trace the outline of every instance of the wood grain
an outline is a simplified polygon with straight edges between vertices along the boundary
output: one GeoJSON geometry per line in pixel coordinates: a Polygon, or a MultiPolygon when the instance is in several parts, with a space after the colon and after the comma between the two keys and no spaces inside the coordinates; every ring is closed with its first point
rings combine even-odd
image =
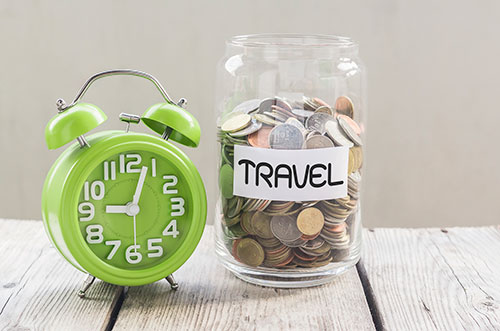
{"type": "Polygon", "coordinates": [[[121,294],[122,288],[96,281],[88,293],[88,297],[84,299],[79,298],[76,293],[84,278],[83,274],[75,269],[68,263],[51,247],[43,229],[42,222],[25,221],[0,220],[0,251],[2,255],[0,262],[0,329],[17,330],[35,329],[40,330],[90,330],[105,329],[108,325],[114,305],[121,294]]]}
{"type": "Polygon", "coordinates": [[[485,227],[481,228],[452,228],[447,230],[431,229],[377,229],[364,232],[364,246],[361,265],[366,272],[366,276],[372,289],[376,307],[379,311],[382,325],[387,330],[500,330],[500,230],[496,227],[485,227]]]}
{"type": "Polygon", "coordinates": [[[186,264],[174,274],[181,288],[176,292],[170,290],[166,281],[142,287],[130,288],[113,330],[208,330],[212,329],[223,330],[310,330],[314,329],[331,330],[375,330],[372,320],[357,273],[354,268],[328,285],[306,289],[287,290],[266,288],[249,284],[238,279],[216,262],[213,240],[213,227],[207,227],[206,232],[198,249],[186,264]]]}

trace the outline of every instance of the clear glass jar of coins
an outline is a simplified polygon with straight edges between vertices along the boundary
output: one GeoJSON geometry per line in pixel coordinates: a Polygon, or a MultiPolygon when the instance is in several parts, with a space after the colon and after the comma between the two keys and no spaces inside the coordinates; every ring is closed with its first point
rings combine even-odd
{"type": "Polygon", "coordinates": [[[358,56],[358,44],[348,38],[322,35],[264,34],[234,37],[226,42],[226,53],[218,64],[216,105],[218,160],[217,172],[219,187],[215,213],[216,251],[224,266],[240,278],[259,285],[281,287],[302,287],[322,284],[354,266],[359,259],[361,238],[361,202],[360,189],[363,176],[366,108],[364,68],[358,56]]]}

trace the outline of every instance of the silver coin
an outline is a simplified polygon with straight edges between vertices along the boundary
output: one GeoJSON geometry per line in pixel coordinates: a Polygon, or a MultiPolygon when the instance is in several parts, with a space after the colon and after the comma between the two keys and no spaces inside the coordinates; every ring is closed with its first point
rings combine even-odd
{"type": "Polygon", "coordinates": [[[300,247],[304,245],[308,241],[305,239],[300,238],[294,241],[286,242],[282,241],[282,242],[285,246],[292,247],[300,247]]]}
{"type": "Polygon", "coordinates": [[[327,106],[320,106],[314,111],[317,113],[325,113],[333,116],[334,112],[333,109],[327,106]]]}
{"type": "Polygon", "coordinates": [[[325,242],[322,238],[318,236],[314,239],[310,240],[305,244],[304,243],[303,248],[308,249],[317,249],[322,246],[325,242]]]}
{"type": "Polygon", "coordinates": [[[291,111],[293,114],[298,116],[302,118],[307,118],[314,114],[314,111],[307,110],[301,109],[292,109],[291,111]]]}
{"type": "Polygon", "coordinates": [[[357,146],[362,146],[362,142],[361,138],[353,129],[345,119],[341,117],[338,117],[337,119],[340,126],[348,137],[351,138],[349,139],[355,143],[353,144],[359,145],[357,146]]]}
{"type": "Polygon", "coordinates": [[[254,119],[252,119],[250,125],[242,130],[236,132],[230,133],[228,134],[234,137],[241,137],[249,135],[257,131],[262,127],[262,123],[257,121],[254,119]]]}
{"type": "Polygon", "coordinates": [[[311,149],[324,148],[333,147],[335,146],[333,142],[327,137],[322,135],[316,135],[310,137],[306,139],[305,144],[304,143],[306,149],[311,149]]]}
{"type": "Polygon", "coordinates": [[[338,122],[335,120],[331,120],[333,121],[328,121],[325,125],[326,132],[328,135],[337,145],[342,146],[346,146],[350,148],[354,146],[354,145],[345,134],[341,128],[340,129],[338,122]]]}
{"type": "Polygon", "coordinates": [[[271,220],[270,227],[271,225],[271,230],[275,237],[281,241],[287,242],[291,242],[295,241],[301,237],[302,235],[297,226],[297,223],[295,218],[291,216],[274,216],[271,220]]]}
{"type": "Polygon", "coordinates": [[[287,124],[293,125],[294,126],[298,128],[303,134],[303,135],[307,134],[307,131],[302,123],[298,119],[291,117],[284,122],[287,124]]]}
{"type": "Polygon", "coordinates": [[[263,114],[273,118],[279,121],[284,122],[286,121],[287,117],[281,114],[274,111],[270,111],[272,112],[264,112],[263,114]]]}
{"type": "Polygon", "coordinates": [[[277,97],[275,100],[275,105],[286,110],[291,111],[292,109],[291,105],[285,100],[282,98],[277,97]]]}
{"type": "Polygon", "coordinates": [[[254,111],[258,109],[261,102],[261,100],[259,99],[252,99],[243,102],[238,105],[234,108],[232,112],[242,112],[247,114],[254,111]]]}
{"type": "Polygon", "coordinates": [[[280,124],[273,128],[270,133],[269,138],[269,143],[272,149],[301,149],[303,144],[304,140],[302,133],[298,128],[292,125],[288,124],[280,124]]]}
{"type": "Polygon", "coordinates": [[[259,105],[259,113],[269,112],[272,110],[272,106],[276,104],[276,99],[274,98],[266,98],[261,101],[259,105]]]}
{"type": "Polygon", "coordinates": [[[306,119],[306,128],[309,130],[314,130],[319,132],[323,135],[326,131],[325,124],[330,121],[335,121],[334,117],[328,114],[324,113],[315,113],[306,119]]]}

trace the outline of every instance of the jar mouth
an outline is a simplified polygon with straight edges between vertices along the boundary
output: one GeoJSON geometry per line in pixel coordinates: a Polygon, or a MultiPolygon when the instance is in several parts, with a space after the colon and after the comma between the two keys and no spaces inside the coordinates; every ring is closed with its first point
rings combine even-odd
{"type": "Polygon", "coordinates": [[[268,33],[264,34],[254,34],[234,36],[227,41],[227,44],[237,46],[249,48],[265,48],[296,49],[317,48],[348,49],[355,48],[359,45],[349,37],[345,37],[333,35],[311,34],[283,33],[268,33]]]}

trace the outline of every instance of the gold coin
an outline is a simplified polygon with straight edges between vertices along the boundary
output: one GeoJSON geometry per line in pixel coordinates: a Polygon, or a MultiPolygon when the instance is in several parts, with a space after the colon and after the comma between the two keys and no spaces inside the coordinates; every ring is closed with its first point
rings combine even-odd
{"type": "Polygon", "coordinates": [[[321,211],[317,208],[311,207],[312,208],[307,208],[300,212],[297,217],[297,226],[301,233],[305,235],[310,236],[314,235],[320,232],[323,227],[324,223],[324,217],[321,211]]]}
{"type": "Polygon", "coordinates": [[[269,239],[274,237],[273,232],[272,234],[270,223],[272,216],[264,214],[263,212],[257,212],[252,215],[251,222],[251,226],[254,231],[256,235],[262,238],[269,239]]]}
{"type": "Polygon", "coordinates": [[[261,245],[256,241],[250,238],[245,238],[240,240],[237,244],[236,249],[236,253],[239,260],[244,263],[250,266],[257,266],[261,265],[264,260],[265,254],[263,249],[261,245]]]}
{"type": "Polygon", "coordinates": [[[241,217],[241,221],[240,219],[242,229],[249,234],[253,235],[254,234],[255,234],[253,229],[252,226],[251,219],[253,215],[253,213],[251,212],[244,212],[241,217]]]}
{"type": "Polygon", "coordinates": [[[362,168],[361,167],[363,163],[363,156],[362,147],[358,146],[356,146],[352,148],[356,161],[355,167],[353,171],[354,172],[360,168],[362,168]]]}
{"type": "Polygon", "coordinates": [[[244,128],[248,126],[248,125],[251,121],[251,116],[247,114],[240,114],[226,120],[222,125],[221,130],[225,132],[235,132],[244,128]]]}
{"type": "Polygon", "coordinates": [[[349,149],[348,166],[348,175],[352,173],[354,170],[355,166],[355,162],[356,162],[354,153],[352,149],[352,148],[349,149]]]}

